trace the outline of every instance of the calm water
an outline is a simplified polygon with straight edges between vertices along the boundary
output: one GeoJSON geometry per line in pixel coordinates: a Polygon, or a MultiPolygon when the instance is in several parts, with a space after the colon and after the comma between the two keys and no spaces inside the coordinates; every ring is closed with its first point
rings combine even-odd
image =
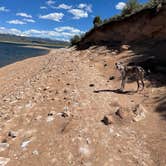
{"type": "Polygon", "coordinates": [[[50,51],[47,49],[43,49],[37,48],[25,47],[29,45],[24,44],[17,44],[0,42],[0,67],[2,67],[9,64],[14,63],[14,62],[26,59],[32,57],[40,56],[48,53],[50,51]]]}

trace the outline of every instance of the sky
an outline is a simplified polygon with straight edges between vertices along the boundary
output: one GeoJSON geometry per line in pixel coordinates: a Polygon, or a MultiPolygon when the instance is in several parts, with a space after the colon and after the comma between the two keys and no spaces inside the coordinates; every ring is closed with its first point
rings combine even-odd
{"type": "MultiPolygon", "coordinates": [[[[117,13],[118,15],[125,6],[126,0],[54,0],[0,0],[0,33],[8,33],[23,36],[29,36],[47,38],[58,40],[68,41],[73,36],[76,34],[80,34],[84,33],[93,27],[93,20],[95,16],[100,16],[102,19],[109,18],[117,13]]],[[[139,0],[140,3],[144,3],[148,0],[139,0]]]]}

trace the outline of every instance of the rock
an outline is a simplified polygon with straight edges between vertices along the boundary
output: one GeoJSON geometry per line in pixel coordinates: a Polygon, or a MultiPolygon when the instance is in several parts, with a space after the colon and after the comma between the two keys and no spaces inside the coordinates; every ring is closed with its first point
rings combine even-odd
{"type": "Polygon", "coordinates": [[[86,157],[90,156],[91,153],[89,147],[86,145],[82,146],[79,148],[79,150],[80,154],[86,157]]]}
{"type": "Polygon", "coordinates": [[[0,152],[6,150],[9,146],[9,144],[7,143],[0,143],[0,152]]]}
{"type": "Polygon", "coordinates": [[[144,112],[141,112],[141,113],[134,117],[133,120],[136,122],[140,121],[144,119],[145,119],[146,116],[144,112]]]}
{"type": "Polygon", "coordinates": [[[67,90],[65,88],[64,93],[67,93],[67,90]]]}
{"type": "Polygon", "coordinates": [[[110,53],[113,55],[117,55],[117,52],[114,51],[110,53]]]}
{"type": "Polygon", "coordinates": [[[129,45],[125,45],[125,44],[120,47],[124,50],[128,50],[130,46],[129,45]]]}
{"type": "Polygon", "coordinates": [[[111,76],[110,75],[109,80],[114,80],[115,78],[115,76],[111,76]]]}
{"type": "Polygon", "coordinates": [[[141,120],[145,119],[146,115],[144,114],[147,112],[143,105],[141,104],[139,104],[134,112],[136,115],[133,119],[135,122],[141,121],[141,120]]]}
{"type": "Polygon", "coordinates": [[[109,128],[109,133],[112,134],[114,133],[114,129],[113,128],[109,128]]]}
{"type": "Polygon", "coordinates": [[[0,157],[0,166],[5,166],[10,160],[10,158],[8,158],[0,157]]]}
{"type": "Polygon", "coordinates": [[[12,138],[13,138],[17,137],[18,133],[13,131],[9,131],[8,136],[12,138]]]}
{"type": "Polygon", "coordinates": [[[110,115],[105,115],[103,119],[101,121],[106,125],[113,124],[114,122],[114,120],[112,114],[108,114],[110,115]]]}
{"type": "Polygon", "coordinates": [[[93,84],[88,85],[91,87],[92,87],[96,86],[93,84]]]}
{"type": "Polygon", "coordinates": [[[21,144],[21,148],[25,149],[31,141],[32,140],[26,140],[28,141],[23,141],[21,144]]]}
{"type": "Polygon", "coordinates": [[[29,108],[29,109],[33,107],[35,105],[31,102],[33,101],[28,101],[30,102],[26,104],[25,107],[25,108],[29,108]]]}
{"type": "Polygon", "coordinates": [[[45,91],[49,89],[50,87],[49,86],[44,88],[43,87],[43,91],[45,91]]]}
{"type": "Polygon", "coordinates": [[[31,153],[34,155],[39,155],[39,154],[38,150],[35,150],[31,153]]]}
{"type": "Polygon", "coordinates": [[[124,119],[125,115],[124,111],[120,108],[119,107],[115,113],[115,115],[119,116],[121,119],[124,119]]]}
{"type": "Polygon", "coordinates": [[[48,122],[50,122],[54,120],[54,117],[52,116],[48,116],[46,120],[48,122]]]}

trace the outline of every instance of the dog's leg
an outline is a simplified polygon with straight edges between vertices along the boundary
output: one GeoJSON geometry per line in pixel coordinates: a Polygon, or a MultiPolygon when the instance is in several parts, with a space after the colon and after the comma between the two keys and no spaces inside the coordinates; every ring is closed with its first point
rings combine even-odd
{"type": "Polygon", "coordinates": [[[136,92],[138,92],[140,86],[139,83],[139,79],[137,78],[136,82],[137,80],[137,88],[136,92]]]}
{"type": "Polygon", "coordinates": [[[123,91],[125,87],[126,77],[125,73],[123,71],[122,75],[122,79],[120,91],[123,91]]]}

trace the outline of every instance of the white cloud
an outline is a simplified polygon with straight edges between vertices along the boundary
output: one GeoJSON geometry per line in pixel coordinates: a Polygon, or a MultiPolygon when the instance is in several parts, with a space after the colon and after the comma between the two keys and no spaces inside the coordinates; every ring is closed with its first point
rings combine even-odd
{"type": "Polygon", "coordinates": [[[76,28],[68,26],[64,26],[62,27],[57,27],[53,29],[55,30],[47,31],[49,30],[44,30],[30,29],[25,31],[21,31],[17,29],[10,28],[0,27],[0,33],[5,34],[12,34],[22,36],[31,36],[36,37],[49,38],[59,40],[69,41],[71,37],[77,34],[79,34],[84,33],[84,32],[76,28]]]}
{"type": "Polygon", "coordinates": [[[32,16],[26,13],[18,13],[15,15],[28,18],[32,18],[32,16]]]}
{"type": "Polygon", "coordinates": [[[78,8],[86,10],[88,12],[92,12],[92,5],[90,4],[86,4],[82,3],[78,5],[78,8]]]}
{"type": "Polygon", "coordinates": [[[54,29],[55,31],[60,32],[64,32],[77,33],[78,34],[79,33],[83,33],[85,32],[81,31],[80,30],[73,27],[68,26],[64,26],[62,27],[58,27],[54,29]]]}
{"type": "Polygon", "coordinates": [[[39,16],[40,19],[46,19],[55,21],[60,22],[61,18],[62,19],[64,15],[63,13],[49,13],[51,14],[43,15],[39,16]]]}
{"type": "Polygon", "coordinates": [[[28,22],[35,23],[36,21],[32,19],[30,19],[24,18],[23,21],[28,22]]]}
{"type": "Polygon", "coordinates": [[[120,2],[114,7],[118,10],[122,10],[126,7],[126,3],[124,2],[120,2]]]}
{"type": "Polygon", "coordinates": [[[71,9],[73,7],[65,4],[61,4],[56,8],[61,9],[71,9]]]}
{"type": "Polygon", "coordinates": [[[0,12],[9,12],[9,9],[5,8],[7,7],[1,6],[0,7],[0,12]]]}
{"type": "Polygon", "coordinates": [[[11,34],[18,35],[22,36],[22,32],[19,30],[14,28],[8,29],[10,28],[0,27],[0,33],[3,34],[11,34]]]}
{"type": "Polygon", "coordinates": [[[46,4],[50,6],[51,5],[55,4],[56,3],[52,0],[48,0],[47,2],[46,0],[46,4]]]}
{"type": "Polygon", "coordinates": [[[16,20],[18,19],[14,20],[7,21],[7,23],[12,24],[17,24],[22,25],[27,23],[20,20],[16,20]]]}
{"type": "Polygon", "coordinates": [[[81,9],[70,9],[68,12],[74,15],[73,19],[87,18],[88,16],[88,15],[87,11],[85,11],[81,9]]]}
{"type": "Polygon", "coordinates": [[[40,6],[40,9],[47,9],[47,7],[45,6],[40,6]]]}

